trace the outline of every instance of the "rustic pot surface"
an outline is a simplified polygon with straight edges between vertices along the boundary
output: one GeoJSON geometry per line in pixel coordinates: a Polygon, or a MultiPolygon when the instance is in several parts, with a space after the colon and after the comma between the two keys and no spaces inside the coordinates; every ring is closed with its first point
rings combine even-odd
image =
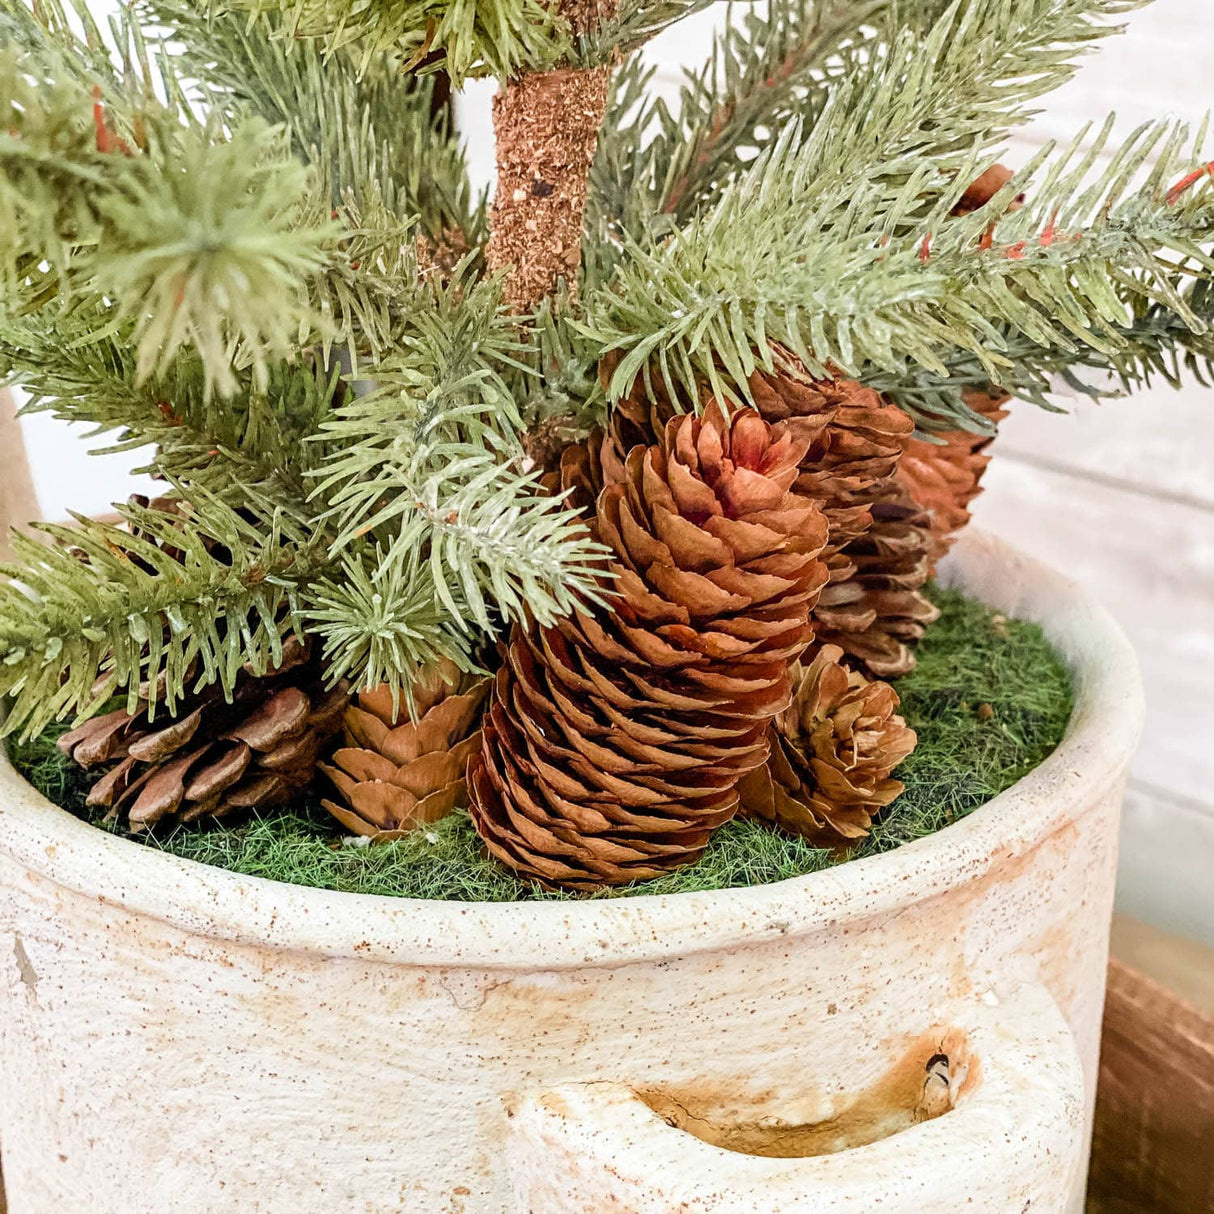
{"type": "Polygon", "coordinates": [[[968,534],[948,561],[944,577],[1005,612],[1040,621],[1075,673],[1078,704],[1065,741],[1036,771],[958,825],[892,853],[766,887],[598,902],[467,904],[377,898],[286,886],[199,865],[99,832],[47,803],[0,761],[0,1140],[12,1214],[138,1214],[142,1211],[415,1211],[419,1214],[504,1214],[508,1211],[765,1212],[849,1209],[1077,1210],[1093,1088],[1121,793],[1143,714],[1135,660],[1117,626],[1070,583],[979,532],[968,534]],[[941,1149],[970,1167],[939,1187],[941,1149]],[[1007,1150],[971,1150],[1004,1126],[1007,1150]]]}

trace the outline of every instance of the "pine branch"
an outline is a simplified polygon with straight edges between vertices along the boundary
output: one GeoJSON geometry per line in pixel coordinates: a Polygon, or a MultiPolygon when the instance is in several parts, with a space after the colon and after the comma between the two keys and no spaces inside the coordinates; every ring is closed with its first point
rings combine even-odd
{"type": "Polygon", "coordinates": [[[384,547],[387,563],[401,567],[413,552],[426,552],[435,593],[459,628],[469,621],[492,632],[495,614],[507,620],[522,619],[526,607],[539,619],[550,620],[598,594],[597,547],[589,542],[581,521],[538,487],[538,474],[524,470],[517,428],[521,423],[511,379],[527,371],[515,321],[501,309],[499,282],[472,283],[458,276],[448,287],[429,286],[414,313],[415,332],[401,341],[398,353],[376,368],[377,386],[367,395],[348,400],[321,429],[329,454],[315,492],[337,532],[334,552],[346,551],[370,534],[384,547]]]}
{"type": "Polygon", "coordinates": [[[977,432],[989,432],[989,422],[965,406],[962,393],[967,389],[987,390],[994,387],[1054,412],[1058,408],[1053,399],[1060,382],[1073,391],[1095,400],[1120,397],[1160,380],[1177,389],[1190,377],[1207,386],[1214,384],[1214,280],[1201,278],[1183,291],[1185,308],[1202,323],[1196,331],[1171,308],[1138,298],[1132,321],[1118,328],[1115,348],[1108,354],[1085,346],[1074,352],[1036,343],[1021,334],[1007,334],[1002,354],[1009,365],[1000,368],[996,382],[976,358],[962,354],[948,359],[944,377],[917,367],[897,376],[879,372],[864,375],[864,381],[916,417],[925,429],[967,429],[977,432]]]}
{"type": "Polygon", "coordinates": [[[86,439],[108,438],[93,451],[100,454],[155,447],[150,463],[134,470],[179,481],[188,489],[196,484],[235,509],[268,504],[258,512],[270,518],[276,508],[290,509],[301,519],[311,514],[306,504],[311,485],[305,478],[324,449],[306,441],[328,415],[336,388],[335,377],[308,359],[270,366],[266,391],[258,391],[249,372],[241,373],[239,390],[222,403],[207,391],[206,374],[196,355],[179,355],[162,377],[140,380],[130,339],[131,325],[116,324],[105,312],[76,312],[51,319],[40,315],[0,322],[0,378],[18,382],[32,395],[23,412],[48,412],[61,420],[87,426],[86,439]]]}
{"type": "Polygon", "coordinates": [[[635,55],[617,72],[592,177],[590,226],[637,234],[660,216],[674,216],[665,229],[687,219],[700,201],[707,202],[744,164],[740,153],[761,148],[772,132],[797,117],[818,116],[832,84],[851,65],[861,49],[878,40],[878,30],[863,23],[886,14],[891,0],[771,0],[763,14],[749,6],[739,23],[735,6],[730,4],[724,32],[717,35],[710,60],[700,71],[687,70],[674,110],[648,90],[653,72],[635,55]]]}
{"type": "Polygon", "coordinates": [[[531,350],[526,357],[527,371],[511,379],[511,392],[518,405],[528,437],[528,451],[533,436],[556,418],[564,424],[562,428],[571,430],[569,441],[582,438],[595,426],[605,422],[605,399],[599,379],[600,345],[582,334],[575,323],[580,315],[574,302],[562,293],[545,301],[533,317],[527,333],[531,350]]]}
{"type": "Polygon", "coordinates": [[[949,219],[961,186],[984,163],[971,159],[962,174],[944,176],[930,160],[907,165],[905,183],[891,183],[884,162],[865,178],[833,159],[838,123],[824,123],[802,145],[793,130],[728,191],[712,215],[694,221],[655,253],[629,245],[612,291],[600,293],[587,332],[624,354],[610,387],[620,395],[653,359],[675,383],[706,377],[719,394],[734,395],[775,340],[793,350],[816,375],[835,365],[855,375],[865,363],[896,374],[914,362],[943,375],[943,358],[960,350],[975,355],[994,378],[1003,340],[999,326],[1060,349],[1112,349],[1126,312],[1114,289],[1122,284],[1177,310],[1188,323],[1195,323],[1171,285],[1172,250],[1207,265],[1214,199],[1208,176],[1195,176],[1192,187],[1177,196],[1166,185],[1201,159],[1188,150],[1185,126],[1155,124],[1131,136],[1098,182],[1087,180],[1108,129],[1085,160],[1075,145],[1050,160],[1041,185],[1031,183],[1047,151],[984,209],[964,218],[949,219]],[[1123,198],[1129,179],[1153,157],[1156,164],[1142,190],[1123,198]],[[1028,188],[1034,204],[1009,217],[1002,217],[1011,196],[1028,188]],[[921,217],[924,197],[935,200],[931,212],[921,217]],[[1002,216],[996,238],[986,228],[1002,216]]]}
{"type": "Polygon", "coordinates": [[[243,14],[209,12],[183,0],[142,0],[140,10],[146,20],[164,26],[173,42],[182,46],[177,58],[185,70],[206,83],[206,100],[233,118],[246,106],[271,124],[287,127],[294,155],[322,171],[333,207],[340,208],[349,194],[361,210],[383,207],[401,221],[418,215],[423,230],[434,239],[455,228],[474,244],[483,237],[484,198],[473,198],[462,149],[446,114],[432,115],[433,77],[404,74],[394,57],[378,56],[361,76],[349,54],[341,51],[325,56],[316,42],[283,38],[281,15],[267,15],[251,21],[243,14]]]}
{"type": "Polygon", "coordinates": [[[720,0],[624,0],[615,6],[615,12],[581,39],[578,61],[585,66],[596,66],[614,63],[683,19],[708,8],[720,0]]]}
{"type": "Polygon", "coordinates": [[[216,7],[282,15],[284,37],[316,38],[327,54],[348,48],[360,70],[367,70],[379,54],[397,54],[411,67],[425,58],[428,66],[446,69],[456,86],[469,77],[492,75],[506,79],[527,70],[543,70],[561,61],[573,51],[568,26],[555,9],[539,0],[236,0],[216,7]]]}
{"type": "Polygon", "coordinates": [[[40,72],[37,60],[7,53],[0,60],[0,310],[21,311],[56,299],[60,306],[106,293],[117,299],[120,317],[134,321],[141,377],[168,366],[179,348],[196,347],[213,382],[226,392],[234,390],[233,355],[248,361],[263,378],[269,359],[291,351],[311,316],[305,281],[322,265],[335,230],[331,224],[299,225],[308,185],[304,168],[284,155],[281,135],[258,121],[246,121],[225,143],[212,143],[217,132],[199,124],[182,126],[162,111],[145,111],[139,128],[144,143],[136,150],[107,125],[105,110],[64,74],[40,72]],[[37,268],[49,261],[49,275],[37,268]]]}
{"type": "Polygon", "coordinates": [[[121,512],[132,531],[78,517],[78,527],[41,526],[53,543],[46,545],[18,536],[15,545],[21,564],[0,567],[0,603],[0,697],[9,696],[10,712],[3,731],[32,737],[52,721],[76,712],[84,716],[125,688],[131,712],[143,691],[163,700],[169,712],[191,684],[217,682],[229,693],[243,664],[261,674],[280,658],[282,637],[298,627],[298,589],[325,569],[324,555],[306,546],[276,517],[249,524],[239,514],[195,492],[190,526],[178,526],[173,515],[128,504],[121,512]]]}
{"type": "MultiPolygon", "coordinates": [[[[416,453],[445,444],[469,444],[482,452],[490,445],[517,449],[516,429],[521,421],[508,375],[527,368],[520,360],[528,351],[514,319],[503,312],[500,281],[475,279],[469,259],[465,259],[446,284],[430,280],[416,285],[395,342],[395,352],[374,367],[374,384],[354,384],[354,390],[321,429],[330,454],[314,496],[327,501],[376,475],[384,461],[396,454],[410,461],[416,453]]],[[[360,506],[375,501],[380,493],[374,488],[357,491],[360,506]]]]}
{"type": "Polygon", "coordinates": [[[413,674],[446,658],[465,670],[476,669],[472,636],[455,625],[438,596],[429,564],[416,549],[400,561],[389,561],[383,551],[365,549],[344,556],[337,576],[325,578],[312,587],[303,615],[310,631],[323,639],[331,678],[349,677],[356,685],[370,688],[385,683],[404,689],[407,700],[412,693],[413,674]]]}
{"type": "Polygon", "coordinates": [[[141,376],[165,367],[183,343],[198,348],[212,383],[228,394],[237,388],[239,369],[250,365],[263,387],[268,363],[318,341],[341,343],[353,361],[389,349],[397,302],[416,276],[413,218],[394,213],[373,179],[360,196],[345,186],[341,206],[333,208],[328,166],[312,171],[292,157],[286,133],[220,104],[203,123],[191,111],[210,94],[188,98],[165,54],[150,54],[129,22],[118,22],[115,41],[133,62],[151,64],[131,85],[113,81],[92,65],[104,57],[75,38],[55,1],[31,11],[19,0],[0,0],[4,18],[33,49],[0,62],[0,111],[12,120],[0,138],[0,244],[0,314],[116,298],[119,313],[137,322],[141,376]]]}
{"type": "Polygon", "coordinates": [[[757,153],[792,122],[809,138],[829,108],[838,154],[852,164],[887,164],[891,178],[904,177],[916,158],[935,158],[941,169],[958,169],[975,147],[991,147],[1032,114],[1029,103],[1065,82],[1076,70],[1072,58],[1119,29],[1107,20],[1131,11],[1149,0],[953,0],[915,0],[901,4],[888,0],[773,0],[765,15],[752,11],[718,38],[709,65],[686,78],[674,113],[661,101],[644,101],[644,71],[635,60],[620,73],[594,176],[593,219],[604,242],[624,231],[635,239],[666,237],[672,225],[713,206],[757,153]]]}
{"type": "Polygon", "coordinates": [[[112,436],[106,444],[93,449],[98,454],[122,452],[167,440],[182,423],[183,411],[192,417],[199,408],[209,416],[197,429],[203,441],[212,434],[210,416],[218,411],[204,390],[204,373],[199,360],[183,355],[174,360],[160,378],[140,381],[130,337],[131,327],[117,322],[110,309],[80,309],[55,317],[42,312],[0,320],[0,381],[19,384],[32,396],[23,412],[49,412],[60,420],[88,425],[87,439],[112,436]]]}

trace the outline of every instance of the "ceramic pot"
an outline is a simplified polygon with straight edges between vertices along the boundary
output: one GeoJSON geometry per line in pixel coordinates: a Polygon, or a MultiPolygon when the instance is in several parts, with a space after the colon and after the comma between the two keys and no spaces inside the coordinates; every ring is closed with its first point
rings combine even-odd
{"type": "Polygon", "coordinates": [[[407,1211],[411,1214],[576,1214],[606,1211],[757,1214],[810,1211],[1079,1211],[1095,1077],[1120,801],[1143,710],[1134,656],[1115,624],[1071,583],[984,535],[970,533],[947,562],[944,577],[1001,611],[1040,621],[1075,673],[1078,706],[1064,742],[1040,768],[963,822],[898,851],[779,884],[715,892],[589,902],[458,904],[356,896],[274,884],[191,863],[94,830],[44,800],[5,766],[0,772],[0,1133],[11,1214],[407,1211]]]}

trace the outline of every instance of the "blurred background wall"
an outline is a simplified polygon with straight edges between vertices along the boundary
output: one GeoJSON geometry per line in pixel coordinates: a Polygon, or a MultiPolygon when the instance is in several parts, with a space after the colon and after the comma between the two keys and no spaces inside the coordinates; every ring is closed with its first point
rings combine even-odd
{"type": "MultiPolygon", "coordinates": [[[[1194,383],[1178,393],[1163,384],[1127,400],[1095,406],[1059,398],[1069,415],[1049,415],[1028,404],[1015,408],[999,442],[976,520],[1083,583],[1115,613],[1138,647],[1147,683],[1149,718],[1126,806],[1119,897],[1122,911],[1214,946],[1214,392],[1194,383]]],[[[1106,43],[1020,140],[1010,159],[1022,159],[1046,138],[1073,138],[1086,118],[1117,110],[1123,134],[1144,118],[1176,113],[1198,122],[1210,102],[1209,82],[1214,79],[1214,4],[1209,0],[1159,0],[1130,18],[1128,35],[1106,43]]],[[[40,415],[22,422],[44,515],[61,518],[68,509],[95,511],[141,487],[127,476],[132,457],[91,457],[64,425],[40,415]]],[[[680,66],[700,64],[710,50],[713,29],[727,18],[723,4],[673,30],[649,48],[663,88],[676,94],[680,66]]],[[[487,106],[494,87],[482,81],[458,100],[474,174],[487,182],[493,165],[487,106]]],[[[107,0],[92,0],[98,14],[114,6],[107,0]]]]}

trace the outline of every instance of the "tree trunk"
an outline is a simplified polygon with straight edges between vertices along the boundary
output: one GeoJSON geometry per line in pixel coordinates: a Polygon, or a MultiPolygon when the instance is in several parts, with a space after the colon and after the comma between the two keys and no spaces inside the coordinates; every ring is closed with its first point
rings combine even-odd
{"type": "Polygon", "coordinates": [[[508,82],[493,102],[498,178],[486,258],[491,272],[509,266],[506,297],[513,312],[526,313],[555,291],[563,277],[572,293],[576,291],[588,178],[606,108],[610,69],[603,67],[590,69],[564,69],[528,74],[508,82]]]}

